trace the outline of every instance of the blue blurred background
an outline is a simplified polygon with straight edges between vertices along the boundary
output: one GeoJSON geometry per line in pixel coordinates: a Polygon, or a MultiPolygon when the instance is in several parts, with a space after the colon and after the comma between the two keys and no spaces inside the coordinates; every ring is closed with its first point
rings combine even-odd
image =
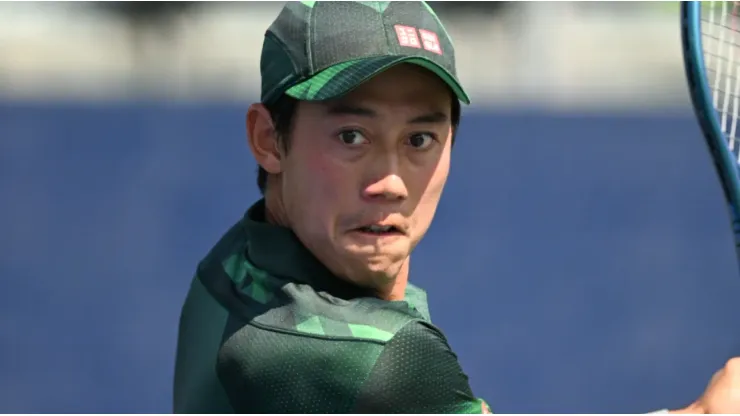
{"type": "MultiPolygon", "coordinates": [[[[700,394],[712,373],[729,357],[740,354],[740,279],[722,196],[689,104],[682,73],[676,9],[657,3],[490,3],[453,5],[434,2],[457,44],[460,73],[476,103],[464,116],[449,183],[432,230],[415,253],[412,280],[429,290],[432,317],[446,333],[475,389],[497,412],[632,413],[686,405],[700,394]]],[[[198,261],[257,197],[255,167],[245,143],[244,112],[257,97],[260,37],[281,6],[277,3],[127,4],[0,3],[0,295],[0,413],[169,413],[178,312],[198,261]]]]}

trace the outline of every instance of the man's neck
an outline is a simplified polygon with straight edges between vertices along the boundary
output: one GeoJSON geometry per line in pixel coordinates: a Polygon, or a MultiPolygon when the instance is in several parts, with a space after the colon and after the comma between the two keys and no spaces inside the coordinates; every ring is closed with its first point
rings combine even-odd
{"type": "Polygon", "coordinates": [[[288,228],[292,228],[281,200],[276,192],[270,192],[268,187],[264,195],[265,203],[265,219],[268,223],[288,228]]]}

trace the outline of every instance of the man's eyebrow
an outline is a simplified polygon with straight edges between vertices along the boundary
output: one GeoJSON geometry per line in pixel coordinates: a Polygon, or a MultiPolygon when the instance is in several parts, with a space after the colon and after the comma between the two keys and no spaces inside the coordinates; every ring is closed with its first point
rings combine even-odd
{"type": "MultiPolygon", "coordinates": [[[[377,113],[371,109],[359,106],[344,104],[335,104],[327,107],[327,114],[336,116],[351,115],[372,118],[377,117],[377,113]]],[[[438,111],[434,111],[427,114],[411,118],[408,122],[410,124],[419,124],[442,123],[446,122],[450,119],[444,112],[438,111]]]]}
{"type": "Polygon", "coordinates": [[[440,123],[444,123],[448,121],[449,117],[444,112],[438,111],[412,118],[409,122],[411,124],[421,124],[440,123]]]}
{"type": "Polygon", "coordinates": [[[327,114],[336,116],[351,115],[369,117],[377,117],[377,113],[374,111],[368,108],[353,105],[343,104],[333,104],[327,107],[327,114]]]}

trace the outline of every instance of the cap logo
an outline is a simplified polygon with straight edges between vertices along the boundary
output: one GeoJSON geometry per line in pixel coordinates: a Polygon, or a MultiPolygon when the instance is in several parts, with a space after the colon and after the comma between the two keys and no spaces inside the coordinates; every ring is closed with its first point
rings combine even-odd
{"type": "Polygon", "coordinates": [[[407,26],[399,25],[394,26],[400,46],[417,48],[421,48],[419,37],[418,37],[416,28],[407,26]]]}
{"type": "Polygon", "coordinates": [[[394,25],[399,45],[405,47],[422,48],[428,51],[441,55],[443,54],[437,34],[428,30],[420,29],[413,27],[401,25],[394,25]]]}
{"type": "Polygon", "coordinates": [[[419,29],[419,31],[424,49],[437,54],[442,55],[442,52],[439,40],[437,35],[433,32],[422,29],[419,29]]]}

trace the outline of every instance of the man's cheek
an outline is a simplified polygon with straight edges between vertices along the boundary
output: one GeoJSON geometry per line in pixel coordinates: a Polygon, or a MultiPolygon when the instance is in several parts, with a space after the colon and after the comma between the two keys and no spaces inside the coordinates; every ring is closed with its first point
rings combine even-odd
{"type": "Polygon", "coordinates": [[[442,193],[446,183],[449,173],[449,159],[444,159],[440,161],[440,163],[432,172],[428,172],[431,178],[430,180],[428,193],[434,198],[438,199],[442,193]]]}
{"type": "Polygon", "coordinates": [[[323,197],[338,202],[338,198],[346,193],[343,185],[349,180],[348,173],[342,165],[333,161],[325,155],[318,153],[308,159],[308,164],[307,168],[308,174],[312,175],[315,187],[314,190],[323,197]]]}

